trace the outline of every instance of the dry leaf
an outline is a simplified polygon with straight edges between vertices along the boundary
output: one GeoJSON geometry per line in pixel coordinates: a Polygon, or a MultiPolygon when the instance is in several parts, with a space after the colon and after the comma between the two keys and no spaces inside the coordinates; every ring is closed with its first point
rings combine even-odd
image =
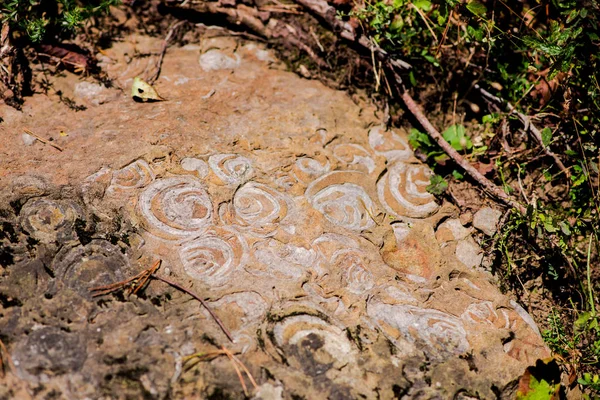
{"type": "Polygon", "coordinates": [[[90,68],[90,63],[86,55],[82,54],[83,50],[73,46],[63,45],[64,46],[46,45],[40,45],[41,52],[39,55],[48,57],[53,62],[63,65],[77,73],[81,72],[85,72],[90,68]]]}
{"type": "Polygon", "coordinates": [[[166,100],[158,94],[154,87],[149,84],[143,80],[139,77],[135,77],[132,86],[132,90],[131,95],[135,101],[141,101],[145,102],[150,101],[161,101],[166,100]]]}

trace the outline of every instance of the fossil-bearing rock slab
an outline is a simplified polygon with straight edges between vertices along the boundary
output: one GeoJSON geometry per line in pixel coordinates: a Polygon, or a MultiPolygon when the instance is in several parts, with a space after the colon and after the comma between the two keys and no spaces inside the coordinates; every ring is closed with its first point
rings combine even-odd
{"type": "MultiPolygon", "coordinates": [[[[157,88],[169,102],[137,104],[116,89],[83,90],[71,76],[53,82],[89,108],[76,113],[49,97],[33,96],[22,113],[3,107],[1,154],[0,337],[9,348],[16,370],[0,388],[0,398],[207,398],[244,397],[234,368],[226,356],[190,366],[184,358],[193,353],[214,351],[219,344],[238,354],[260,386],[253,394],[262,399],[447,398],[494,398],[509,388],[527,366],[549,354],[531,317],[491,283],[491,277],[476,266],[477,246],[452,206],[440,203],[425,190],[432,172],[414,158],[403,131],[385,129],[371,104],[294,76],[257,44],[223,38],[203,40],[203,45],[169,50],[157,88]],[[116,295],[92,298],[88,288],[123,280],[160,259],[164,261],[159,272],[204,296],[236,340],[231,344],[201,305],[161,282],[153,281],[139,297],[116,295]],[[20,128],[27,125],[42,136],[52,137],[66,150],[62,153],[42,144],[22,145],[20,128]]],[[[103,64],[118,86],[124,87],[153,60],[127,57],[140,50],[160,49],[161,41],[132,36],[108,51],[103,64]]]]}

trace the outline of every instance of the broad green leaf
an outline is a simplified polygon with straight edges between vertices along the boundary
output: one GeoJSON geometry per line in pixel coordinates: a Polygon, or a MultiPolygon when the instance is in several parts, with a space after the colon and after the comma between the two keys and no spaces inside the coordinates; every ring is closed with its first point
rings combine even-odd
{"type": "Polygon", "coordinates": [[[543,379],[538,381],[535,376],[531,375],[530,378],[528,391],[524,393],[518,390],[516,398],[518,400],[550,400],[560,387],[560,384],[553,385],[543,379]]]}
{"type": "Polygon", "coordinates": [[[443,136],[446,141],[451,144],[454,149],[458,151],[465,150],[471,150],[473,146],[471,139],[466,135],[466,131],[463,125],[452,125],[443,132],[443,136]]]}
{"type": "Polygon", "coordinates": [[[430,178],[430,185],[427,186],[426,189],[429,193],[436,195],[440,195],[444,192],[445,192],[448,187],[448,184],[441,175],[435,175],[430,178]]]}
{"type": "Polygon", "coordinates": [[[550,128],[546,127],[542,130],[541,134],[542,138],[542,142],[544,146],[548,146],[551,142],[552,138],[552,131],[550,128]]]}
{"type": "Polygon", "coordinates": [[[458,171],[457,170],[453,170],[452,174],[455,179],[460,180],[464,178],[464,175],[458,171]]]}
{"type": "Polygon", "coordinates": [[[468,2],[467,6],[466,6],[469,11],[478,16],[483,16],[487,13],[487,9],[485,5],[479,1],[477,0],[472,0],[468,2]]]}
{"type": "Polygon", "coordinates": [[[571,235],[571,231],[569,225],[564,221],[562,221],[558,223],[561,230],[563,233],[564,234],[568,236],[571,235]]]}
{"type": "Polygon", "coordinates": [[[576,319],[574,325],[575,329],[581,331],[585,330],[589,322],[594,316],[591,312],[587,311],[580,314],[579,313],[579,318],[576,319]]]}
{"type": "Polygon", "coordinates": [[[425,11],[429,11],[431,8],[431,2],[428,0],[414,0],[413,3],[414,6],[420,9],[425,11]]]}

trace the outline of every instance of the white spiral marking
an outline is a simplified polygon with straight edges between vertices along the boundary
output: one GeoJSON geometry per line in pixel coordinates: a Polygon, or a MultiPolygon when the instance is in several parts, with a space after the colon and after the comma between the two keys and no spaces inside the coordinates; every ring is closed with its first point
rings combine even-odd
{"type": "Polygon", "coordinates": [[[200,237],[191,240],[181,245],[179,252],[180,258],[185,271],[189,276],[211,286],[222,286],[228,282],[230,276],[236,271],[240,270],[245,265],[247,254],[247,246],[245,242],[239,235],[232,231],[220,228],[215,228],[210,230],[200,237]]]}
{"type": "Polygon", "coordinates": [[[426,166],[412,164],[396,163],[390,167],[386,173],[378,183],[377,188],[379,199],[389,213],[397,217],[404,216],[418,218],[424,218],[429,216],[435,212],[439,207],[433,195],[426,191],[426,187],[430,184],[429,178],[433,173],[426,166]]]}
{"type": "Polygon", "coordinates": [[[265,185],[252,182],[245,185],[236,192],[232,203],[222,205],[219,211],[220,217],[223,223],[235,225],[241,229],[263,237],[269,236],[277,229],[281,221],[285,219],[288,213],[288,199],[280,193],[273,189],[265,185]]]}
{"type": "Polygon", "coordinates": [[[141,188],[147,185],[155,179],[155,176],[151,168],[145,160],[137,160],[132,163],[119,170],[113,172],[110,190],[128,190],[141,188]]]}
{"type": "Polygon", "coordinates": [[[253,175],[254,171],[251,161],[248,158],[234,154],[218,154],[210,157],[208,161],[209,166],[218,178],[227,185],[239,185],[247,181],[253,175]]]}
{"type": "Polygon", "coordinates": [[[396,161],[403,161],[408,160],[414,155],[407,142],[394,132],[385,130],[385,127],[381,126],[373,127],[369,132],[369,143],[371,147],[376,153],[376,154],[384,156],[389,162],[396,161]]]}
{"type": "Polygon", "coordinates": [[[301,315],[286,318],[280,323],[276,325],[273,331],[276,344],[281,347],[290,346],[298,346],[302,340],[310,335],[315,335],[322,339],[323,343],[321,349],[328,353],[334,361],[334,367],[342,366],[355,361],[355,351],[352,345],[348,340],[344,331],[337,327],[317,317],[308,315],[301,315]]]}
{"type": "Polygon", "coordinates": [[[249,265],[247,271],[254,275],[275,278],[284,280],[293,279],[297,279],[303,277],[308,269],[316,262],[317,256],[316,252],[312,249],[307,249],[289,244],[285,244],[273,239],[267,239],[267,240],[259,242],[254,245],[252,254],[256,261],[256,265],[249,265]]]}
{"type": "MultiPolygon", "coordinates": [[[[416,344],[423,349],[428,356],[437,360],[443,360],[453,356],[463,354],[471,348],[466,336],[466,331],[460,319],[440,311],[432,309],[427,309],[405,304],[388,304],[378,301],[373,301],[368,304],[367,313],[374,323],[387,333],[397,331],[408,341],[416,344]]],[[[393,342],[397,337],[390,338],[393,342]]]]}
{"type": "Polygon", "coordinates": [[[362,146],[354,144],[340,144],[335,147],[333,151],[334,153],[334,157],[339,161],[344,163],[348,165],[361,165],[366,168],[368,173],[372,173],[376,167],[375,162],[370,156],[368,152],[362,146]]]}
{"type": "Polygon", "coordinates": [[[208,166],[206,162],[200,159],[189,157],[181,159],[180,165],[183,169],[187,171],[195,171],[200,178],[204,178],[208,175],[209,171],[208,166]]]}
{"type": "Polygon", "coordinates": [[[297,159],[293,167],[293,174],[296,179],[301,182],[308,183],[330,171],[331,166],[329,160],[324,156],[317,156],[316,158],[304,157],[297,159]]]}
{"type": "Polygon", "coordinates": [[[373,202],[361,186],[350,183],[331,185],[319,191],[310,198],[310,202],[313,207],[324,215],[330,222],[334,224],[350,230],[361,231],[373,227],[375,224],[367,210],[373,209],[373,202]]]}
{"type": "Polygon", "coordinates": [[[361,294],[373,288],[374,286],[373,274],[368,270],[363,257],[358,251],[352,250],[345,250],[339,251],[333,256],[332,265],[337,269],[342,269],[346,289],[355,294],[361,294]]]}
{"type": "Polygon", "coordinates": [[[138,206],[141,214],[147,223],[147,229],[158,236],[169,239],[176,239],[202,233],[212,223],[212,204],[208,194],[202,185],[200,181],[190,176],[182,176],[162,179],[155,181],[144,190],[139,198],[138,206]]]}

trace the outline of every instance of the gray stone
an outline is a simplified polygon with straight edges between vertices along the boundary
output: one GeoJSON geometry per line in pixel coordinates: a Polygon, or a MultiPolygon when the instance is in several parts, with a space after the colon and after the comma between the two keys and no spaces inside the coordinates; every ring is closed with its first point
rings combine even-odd
{"type": "Polygon", "coordinates": [[[488,236],[493,236],[496,232],[498,228],[498,222],[502,215],[502,212],[488,207],[486,207],[479,210],[474,216],[472,225],[479,230],[488,236]]]}

